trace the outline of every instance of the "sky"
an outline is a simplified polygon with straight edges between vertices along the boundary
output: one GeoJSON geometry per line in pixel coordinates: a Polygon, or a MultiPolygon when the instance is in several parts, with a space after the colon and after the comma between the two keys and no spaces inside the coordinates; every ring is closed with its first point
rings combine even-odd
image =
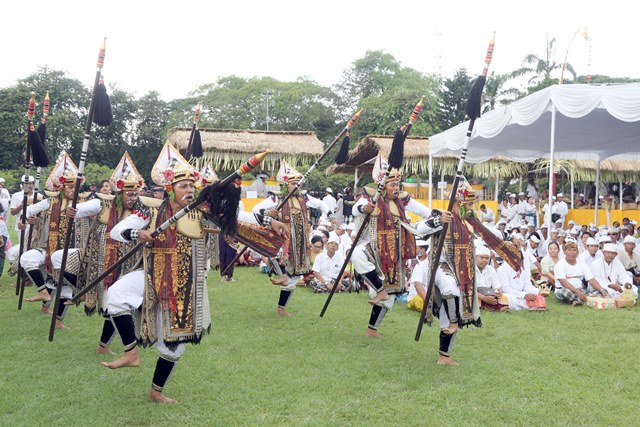
{"type": "Polygon", "coordinates": [[[107,36],[107,50],[103,74],[106,82],[139,96],[156,89],[166,101],[185,97],[201,84],[212,83],[220,76],[233,75],[244,77],[270,76],[282,81],[292,81],[304,75],[324,86],[335,85],[354,60],[364,56],[367,50],[382,50],[393,55],[402,65],[426,73],[438,72],[449,78],[458,68],[466,67],[470,75],[480,74],[489,39],[496,30],[496,46],[490,71],[505,73],[520,67],[523,57],[530,53],[544,55],[547,34],[556,38],[555,61],[563,62],[565,54],[579,75],[602,74],[618,77],[640,77],[640,57],[635,51],[640,4],[633,2],[598,2],[596,9],[593,2],[539,0],[535,2],[494,1],[383,1],[371,0],[277,1],[180,1],[114,0],[99,2],[60,0],[56,2],[7,0],[2,7],[3,23],[0,27],[0,88],[9,86],[44,66],[65,71],[89,87],[93,84],[97,55],[103,38],[107,36]],[[590,36],[589,43],[580,35],[572,36],[586,28],[590,36]]]}

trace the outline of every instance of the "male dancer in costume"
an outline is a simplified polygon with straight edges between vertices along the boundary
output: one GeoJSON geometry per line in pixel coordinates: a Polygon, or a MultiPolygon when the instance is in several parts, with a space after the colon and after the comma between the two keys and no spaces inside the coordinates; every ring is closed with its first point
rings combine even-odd
{"type": "MultiPolygon", "coordinates": [[[[271,266],[276,272],[278,277],[270,280],[275,284],[282,286],[280,294],[276,313],[287,318],[290,314],[286,309],[299,280],[310,271],[309,253],[310,239],[310,230],[308,208],[318,209],[322,212],[321,217],[332,219],[333,214],[322,201],[306,194],[302,195],[298,189],[295,194],[289,198],[279,211],[275,209],[278,204],[278,199],[275,195],[266,199],[254,206],[252,211],[255,215],[263,212],[283,223],[288,230],[283,249],[284,272],[275,260],[270,261],[271,266]]],[[[276,179],[291,193],[304,176],[283,160],[276,179]]]]}
{"type": "MultiPolygon", "coordinates": [[[[99,193],[95,193],[95,198],[77,205],[75,211],[72,207],[67,208],[68,216],[78,219],[96,216],[92,222],[79,277],[84,283],[78,285],[78,289],[89,283],[123,255],[134,245],[130,242],[118,242],[110,237],[110,232],[117,223],[131,214],[134,206],[138,199],[139,188],[145,183],[127,152],[125,152],[108,182],[111,190],[115,195],[99,193]]],[[[96,354],[114,354],[108,347],[115,335],[115,329],[107,309],[107,292],[109,288],[119,277],[136,268],[141,259],[141,252],[126,261],[121,267],[110,274],[97,286],[88,292],[85,297],[85,312],[90,316],[97,310],[105,318],[102,332],[96,354]]]]}
{"type": "MultiPolygon", "coordinates": [[[[402,224],[408,224],[407,210],[424,217],[430,216],[430,210],[414,200],[404,196],[406,203],[398,197],[400,195],[399,184],[401,177],[401,171],[394,169],[390,173],[385,185],[384,191],[374,208],[370,198],[376,190],[365,187],[366,195],[358,200],[354,206],[353,213],[357,226],[367,212],[372,214],[366,230],[354,250],[351,259],[357,273],[363,276],[370,290],[370,298],[369,303],[373,305],[367,330],[365,335],[369,337],[381,338],[378,328],[387,312],[393,305],[395,294],[402,293],[405,287],[405,261],[416,257],[415,239],[402,224]]],[[[372,174],[376,185],[382,180],[388,167],[387,161],[380,155],[375,164],[372,174]]],[[[435,231],[436,226],[431,223],[423,225],[424,234],[435,231]]]]}
{"type": "MultiPolygon", "coordinates": [[[[195,184],[197,173],[172,145],[166,143],[150,174],[154,182],[165,187],[169,194],[169,199],[161,200],[142,197],[134,213],[116,225],[111,232],[111,238],[121,242],[135,241],[145,243],[143,258],[144,269],[134,271],[123,276],[108,290],[107,307],[125,348],[125,354],[112,362],[102,362],[108,368],[134,367],[140,364],[133,313],[142,305],[142,315],[140,327],[140,341],[143,346],[155,345],[160,353],[147,399],[162,403],[176,403],[173,399],[165,396],[162,392],[170,375],[185,349],[185,343],[199,343],[203,335],[209,331],[211,321],[206,283],[206,260],[204,222],[202,211],[196,209],[181,218],[156,238],[152,238],[152,231],[194,200],[195,184]]],[[[236,221],[239,192],[234,206],[233,195],[228,196],[221,190],[219,203],[228,203],[233,209],[228,216],[217,218],[217,221],[236,221]]]]}
{"type": "MultiPolygon", "coordinates": [[[[55,289],[62,257],[69,218],[66,211],[67,206],[71,206],[75,187],[75,182],[78,178],[78,169],[66,152],[63,151],[46,182],[45,199],[27,208],[27,217],[29,224],[36,227],[34,231],[34,239],[31,250],[25,252],[20,258],[20,264],[40,292],[34,297],[26,301],[46,301],[50,299],[50,293],[55,289]]],[[[88,220],[74,222],[73,238],[71,242],[73,246],[68,253],[68,260],[65,273],[65,282],[62,287],[61,300],[57,315],[56,328],[63,328],[62,320],[66,311],[67,305],[63,303],[72,297],[73,287],[75,287],[80,267],[81,251],[75,248],[84,248],[88,234],[89,226],[88,220]]],[[[49,311],[43,308],[43,312],[49,311]]]]}

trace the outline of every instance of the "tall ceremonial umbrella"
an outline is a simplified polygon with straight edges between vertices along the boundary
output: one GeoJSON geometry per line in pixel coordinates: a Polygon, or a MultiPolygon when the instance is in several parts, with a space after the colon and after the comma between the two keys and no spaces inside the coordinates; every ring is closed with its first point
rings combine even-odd
{"type": "MultiPolygon", "coordinates": [[[[35,113],[35,92],[31,92],[31,97],[28,104],[27,119],[27,132],[24,169],[23,188],[23,194],[22,214],[21,219],[23,226],[25,225],[28,200],[28,191],[27,193],[28,177],[30,176],[31,156],[31,143],[33,139],[31,136],[33,125],[33,120],[35,113]]],[[[18,272],[16,282],[16,295],[19,295],[21,284],[21,280],[23,275],[23,271],[19,264],[18,272]]],[[[25,231],[23,227],[20,234],[20,244],[19,257],[21,257],[24,250],[25,231]]]]}
{"type": "MultiPolygon", "coordinates": [[[[481,104],[482,92],[485,84],[489,66],[491,62],[495,41],[495,32],[490,41],[485,59],[485,63],[482,74],[478,77],[471,90],[468,99],[465,111],[470,120],[464,145],[462,149],[452,187],[447,210],[451,211],[455,202],[456,193],[462,176],[462,172],[466,157],[468,147],[474,126],[475,120],[481,116],[481,104]]],[[[448,230],[449,223],[444,223],[435,249],[434,264],[430,266],[430,274],[426,294],[415,337],[415,341],[419,341],[425,319],[435,280],[437,268],[441,255],[446,234],[448,230]]]]}
{"type": "MultiPolygon", "coordinates": [[[[381,196],[392,169],[397,169],[401,168],[403,161],[404,143],[422,108],[425,97],[423,96],[420,101],[416,104],[408,122],[396,130],[391,148],[387,168],[383,177],[378,184],[377,190],[373,198],[372,203],[376,205],[381,196]]],[[[337,276],[339,279],[343,275],[350,260],[352,254],[368,224],[371,214],[367,213],[354,239],[353,243],[337,276]]],[[[335,284],[332,288],[320,313],[320,317],[323,317],[339,284],[335,284]]]]}
{"type": "MultiPolygon", "coordinates": [[[[362,110],[357,111],[340,132],[328,146],[322,154],[295,185],[294,189],[287,194],[274,209],[278,212],[290,198],[298,191],[302,184],[319,164],[329,153],[343,135],[344,137],[339,151],[336,155],[336,163],[341,164],[346,163],[350,140],[349,131],[361,115],[362,110]]],[[[241,251],[237,253],[235,257],[227,266],[220,275],[222,276],[226,275],[228,271],[237,261],[248,248],[249,246],[245,245],[241,251]]]]}
{"type": "MultiPolygon", "coordinates": [[[[33,124],[30,126],[28,138],[32,156],[33,163],[36,167],[36,173],[34,185],[33,199],[32,204],[37,203],[37,199],[42,168],[49,166],[49,160],[45,150],[46,128],[46,123],[50,106],[50,101],[49,94],[47,91],[43,105],[43,116],[37,131],[33,128],[33,124]]],[[[21,270],[19,273],[19,295],[18,310],[21,310],[23,299],[25,282],[24,277],[20,278],[25,272],[21,270]]],[[[27,250],[31,250],[31,246],[34,227],[30,227],[27,242],[27,250]]],[[[24,194],[27,194],[27,185],[23,186],[24,194]]],[[[29,177],[25,176],[25,181],[29,182],[29,177]]],[[[23,253],[21,249],[20,256],[23,253]]]]}
{"type": "MultiPolygon", "coordinates": [[[[83,142],[78,169],[78,176],[75,183],[74,195],[72,201],[71,207],[75,208],[77,204],[81,183],[83,179],[85,164],[87,155],[92,124],[95,123],[100,126],[109,126],[113,118],[110,102],[103,82],[101,78],[101,73],[104,63],[106,48],[106,37],[99,52],[93,89],[85,129],[83,142]]],[[[67,227],[59,276],[57,284],[57,289],[50,327],[49,336],[49,341],[53,341],[56,319],[57,314],[60,302],[60,297],[63,283],[72,231],[74,227],[74,218],[69,218],[67,227]]]]}

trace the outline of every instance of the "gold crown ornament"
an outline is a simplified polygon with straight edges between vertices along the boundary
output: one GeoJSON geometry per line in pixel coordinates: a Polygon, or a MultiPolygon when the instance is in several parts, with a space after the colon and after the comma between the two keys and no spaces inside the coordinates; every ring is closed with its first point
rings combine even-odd
{"type": "Polygon", "coordinates": [[[74,184],[78,178],[78,168],[68,154],[63,150],[60,155],[57,162],[46,181],[45,188],[50,191],[61,191],[65,184],[74,184]]]}
{"type": "Polygon", "coordinates": [[[219,181],[219,178],[208,161],[204,166],[199,173],[199,178],[197,182],[196,181],[196,186],[200,189],[217,181],[219,181]]]}
{"type": "Polygon", "coordinates": [[[115,192],[136,191],[144,184],[144,180],[127,152],[125,152],[119,162],[109,180],[111,190],[115,192]]]}
{"type": "Polygon", "coordinates": [[[171,191],[173,184],[183,180],[188,180],[197,181],[199,177],[199,173],[194,168],[179,152],[172,144],[166,142],[161,151],[151,171],[151,177],[154,183],[164,187],[166,191],[171,191]]]}
{"type": "Polygon", "coordinates": [[[281,160],[280,168],[276,176],[277,181],[283,185],[285,185],[288,183],[297,183],[302,179],[303,175],[301,174],[284,160],[281,160]]]}

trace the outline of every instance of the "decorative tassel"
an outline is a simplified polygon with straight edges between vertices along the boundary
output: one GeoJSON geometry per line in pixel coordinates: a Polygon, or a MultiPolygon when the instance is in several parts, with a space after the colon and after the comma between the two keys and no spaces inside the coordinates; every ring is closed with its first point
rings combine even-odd
{"type": "Polygon", "coordinates": [[[341,144],[341,146],[335,158],[335,163],[338,164],[345,164],[348,159],[348,154],[350,142],[350,135],[348,131],[347,131],[343,140],[341,144]]]}
{"type": "Polygon", "coordinates": [[[237,215],[239,204],[241,197],[241,187],[232,184],[221,187],[221,180],[215,183],[202,189],[198,199],[208,201],[209,211],[208,215],[210,215],[212,221],[220,228],[222,233],[227,234],[235,234],[237,230],[237,215]]]}
{"type": "Polygon", "coordinates": [[[403,159],[404,143],[407,136],[405,130],[404,126],[400,128],[398,128],[394,136],[388,160],[389,168],[398,168],[402,167],[403,159]]]}
{"type": "Polygon", "coordinates": [[[46,138],[46,123],[41,123],[36,131],[31,130],[29,135],[31,150],[32,158],[33,162],[36,167],[47,167],[50,163],[47,155],[45,146],[44,142],[46,138]]]}
{"type": "Polygon", "coordinates": [[[193,138],[192,148],[191,149],[191,153],[192,157],[197,158],[201,158],[203,155],[203,149],[200,130],[196,128],[193,138]]]}
{"type": "Polygon", "coordinates": [[[112,110],[109,97],[107,93],[104,81],[101,80],[96,89],[94,100],[93,122],[100,126],[107,126],[111,125],[113,118],[112,110]]]}
{"type": "Polygon", "coordinates": [[[483,89],[486,81],[486,76],[480,75],[477,79],[470,91],[465,111],[466,114],[469,119],[474,120],[481,116],[482,96],[483,89]]]}

